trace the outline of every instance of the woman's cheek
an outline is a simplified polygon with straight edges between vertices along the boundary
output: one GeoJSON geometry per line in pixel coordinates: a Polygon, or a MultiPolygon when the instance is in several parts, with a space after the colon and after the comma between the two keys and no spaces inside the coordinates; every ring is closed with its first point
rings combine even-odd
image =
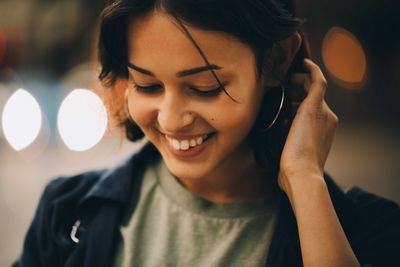
{"type": "Polygon", "coordinates": [[[221,108],[212,110],[211,108],[209,116],[212,125],[225,131],[233,131],[233,130],[241,132],[247,130],[245,129],[250,128],[253,123],[254,119],[256,115],[256,111],[244,105],[236,103],[232,103],[231,105],[223,106],[221,108]]]}
{"type": "Polygon", "coordinates": [[[137,124],[142,128],[150,125],[156,113],[156,108],[152,106],[154,106],[154,101],[153,103],[148,99],[137,96],[136,97],[134,101],[130,101],[129,106],[129,110],[132,118],[135,122],[137,124]]]}

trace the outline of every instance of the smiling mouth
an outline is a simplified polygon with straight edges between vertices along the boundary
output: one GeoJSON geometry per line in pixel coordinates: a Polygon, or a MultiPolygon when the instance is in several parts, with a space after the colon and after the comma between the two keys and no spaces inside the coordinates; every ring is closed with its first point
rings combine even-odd
{"type": "Polygon", "coordinates": [[[206,134],[199,136],[193,137],[185,139],[180,139],[180,140],[170,137],[166,135],[165,136],[168,142],[169,142],[173,149],[180,151],[180,150],[184,151],[189,150],[196,147],[201,145],[206,141],[212,136],[216,133],[208,133],[210,134],[206,134]]]}

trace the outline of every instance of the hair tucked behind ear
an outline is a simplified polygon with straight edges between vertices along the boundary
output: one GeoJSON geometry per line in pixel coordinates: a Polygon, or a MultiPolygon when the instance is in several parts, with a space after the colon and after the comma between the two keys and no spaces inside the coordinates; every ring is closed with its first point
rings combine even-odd
{"type": "MultiPolygon", "coordinates": [[[[256,60],[256,68],[259,79],[266,73],[274,73],[274,61],[269,58],[268,52],[273,45],[297,32],[302,22],[295,17],[294,0],[116,0],[106,7],[101,16],[101,26],[98,46],[100,63],[102,68],[99,77],[105,86],[112,88],[118,79],[128,79],[127,62],[127,27],[131,19],[144,15],[155,9],[161,10],[188,25],[207,30],[223,32],[233,36],[253,49],[256,60]]],[[[286,93],[287,97],[282,112],[273,128],[265,133],[258,130],[259,126],[269,122],[262,121],[266,112],[275,112],[270,110],[267,101],[274,101],[275,95],[265,98],[258,118],[250,136],[254,146],[256,158],[260,164],[276,170],[279,168],[279,160],[283,145],[286,138],[292,115],[290,100],[290,94],[286,93]]],[[[293,72],[301,72],[303,59],[308,56],[308,50],[304,40],[288,72],[284,74],[277,74],[287,91],[290,92],[289,78],[293,72]]],[[[123,107],[118,107],[116,113],[121,126],[125,128],[128,139],[132,141],[136,141],[144,136],[139,127],[130,121],[124,116],[120,116],[123,107]]]]}
{"type": "MultiPolygon", "coordinates": [[[[281,155],[286,139],[290,129],[291,123],[295,115],[292,105],[291,93],[292,85],[290,80],[292,75],[295,73],[304,73],[303,65],[304,59],[311,56],[308,40],[306,35],[299,29],[296,31],[300,34],[302,41],[300,47],[293,60],[287,72],[283,74],[277,74],[278,78],[282,76],[281,83],[285,90],[285,100],[283,104],[282,110],[274,126],[266,132],[260,131],[259,129],[266,126],[265,117],[271,117],[269,107],[276,105],[282,97],[278,90],[270,90],[270,94],[265,94],[259,115],[250,135],[250,139],[253,143],[255,158],[259,164],[272,172],[278,173],[281,155]]],[[[295,17],[296,12],[294,0],[280,0],[285,8],[295,17]]],[[[271,74],[271,66],[261,63],[261,70],[264,74],[268,68],[271,74]]],[[[268,61],[266,56],[263,57],[264,63],[268,61]]]]}

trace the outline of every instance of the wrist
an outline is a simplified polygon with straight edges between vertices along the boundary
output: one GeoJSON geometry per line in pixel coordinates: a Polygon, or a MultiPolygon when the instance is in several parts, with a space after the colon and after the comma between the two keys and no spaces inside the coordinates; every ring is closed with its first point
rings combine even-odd
{"type": "Polygon", "coordinates": [[[284,190],[290,201],[294,210],[297,205],[307,205],[307,202],[317,201],[322,195],[327,193],[329,194],[326,183],[324,179],[323,175],[313,174],[296,174],[298,175],[288,176],[282,181],[284,186],[284,190]]]}

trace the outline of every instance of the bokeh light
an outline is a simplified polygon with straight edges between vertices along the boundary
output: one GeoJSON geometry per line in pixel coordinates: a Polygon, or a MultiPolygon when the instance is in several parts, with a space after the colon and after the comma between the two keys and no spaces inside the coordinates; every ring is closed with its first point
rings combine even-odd
{"type": "Polygon", "coordinates": [[[102,138],[107,128],[108,119],[107,118],[107,113],[103,103],[99,96],[87,89],[75,89],[65,98],[60,107],[58,115],[57,122],[59,133],[65,145],[70,149],[74,151],[84,151],[89,149],[96,145],[102,138]]]}
{"type": "Polygon", "coordinates": [[[30,145],[37,137],[41,128],[42,120],[41,110],[39,105],[35,98],[30,93],[23,89],[18,89],[7,101],[4,107],[2,115],[2,126],[5,137],[7,141],[15,150],[19,151],[30,145]]]}
{"type": "Polygon", "coordinates": [[[352,33],[342,28],[334,27],[329,30],[324,39],[322,46],[322,59],[332,79],[340,86],[349,89],[359,89],[365,84],[367,73],[367,61],[364,49],[356,37],[352,33]]]}

